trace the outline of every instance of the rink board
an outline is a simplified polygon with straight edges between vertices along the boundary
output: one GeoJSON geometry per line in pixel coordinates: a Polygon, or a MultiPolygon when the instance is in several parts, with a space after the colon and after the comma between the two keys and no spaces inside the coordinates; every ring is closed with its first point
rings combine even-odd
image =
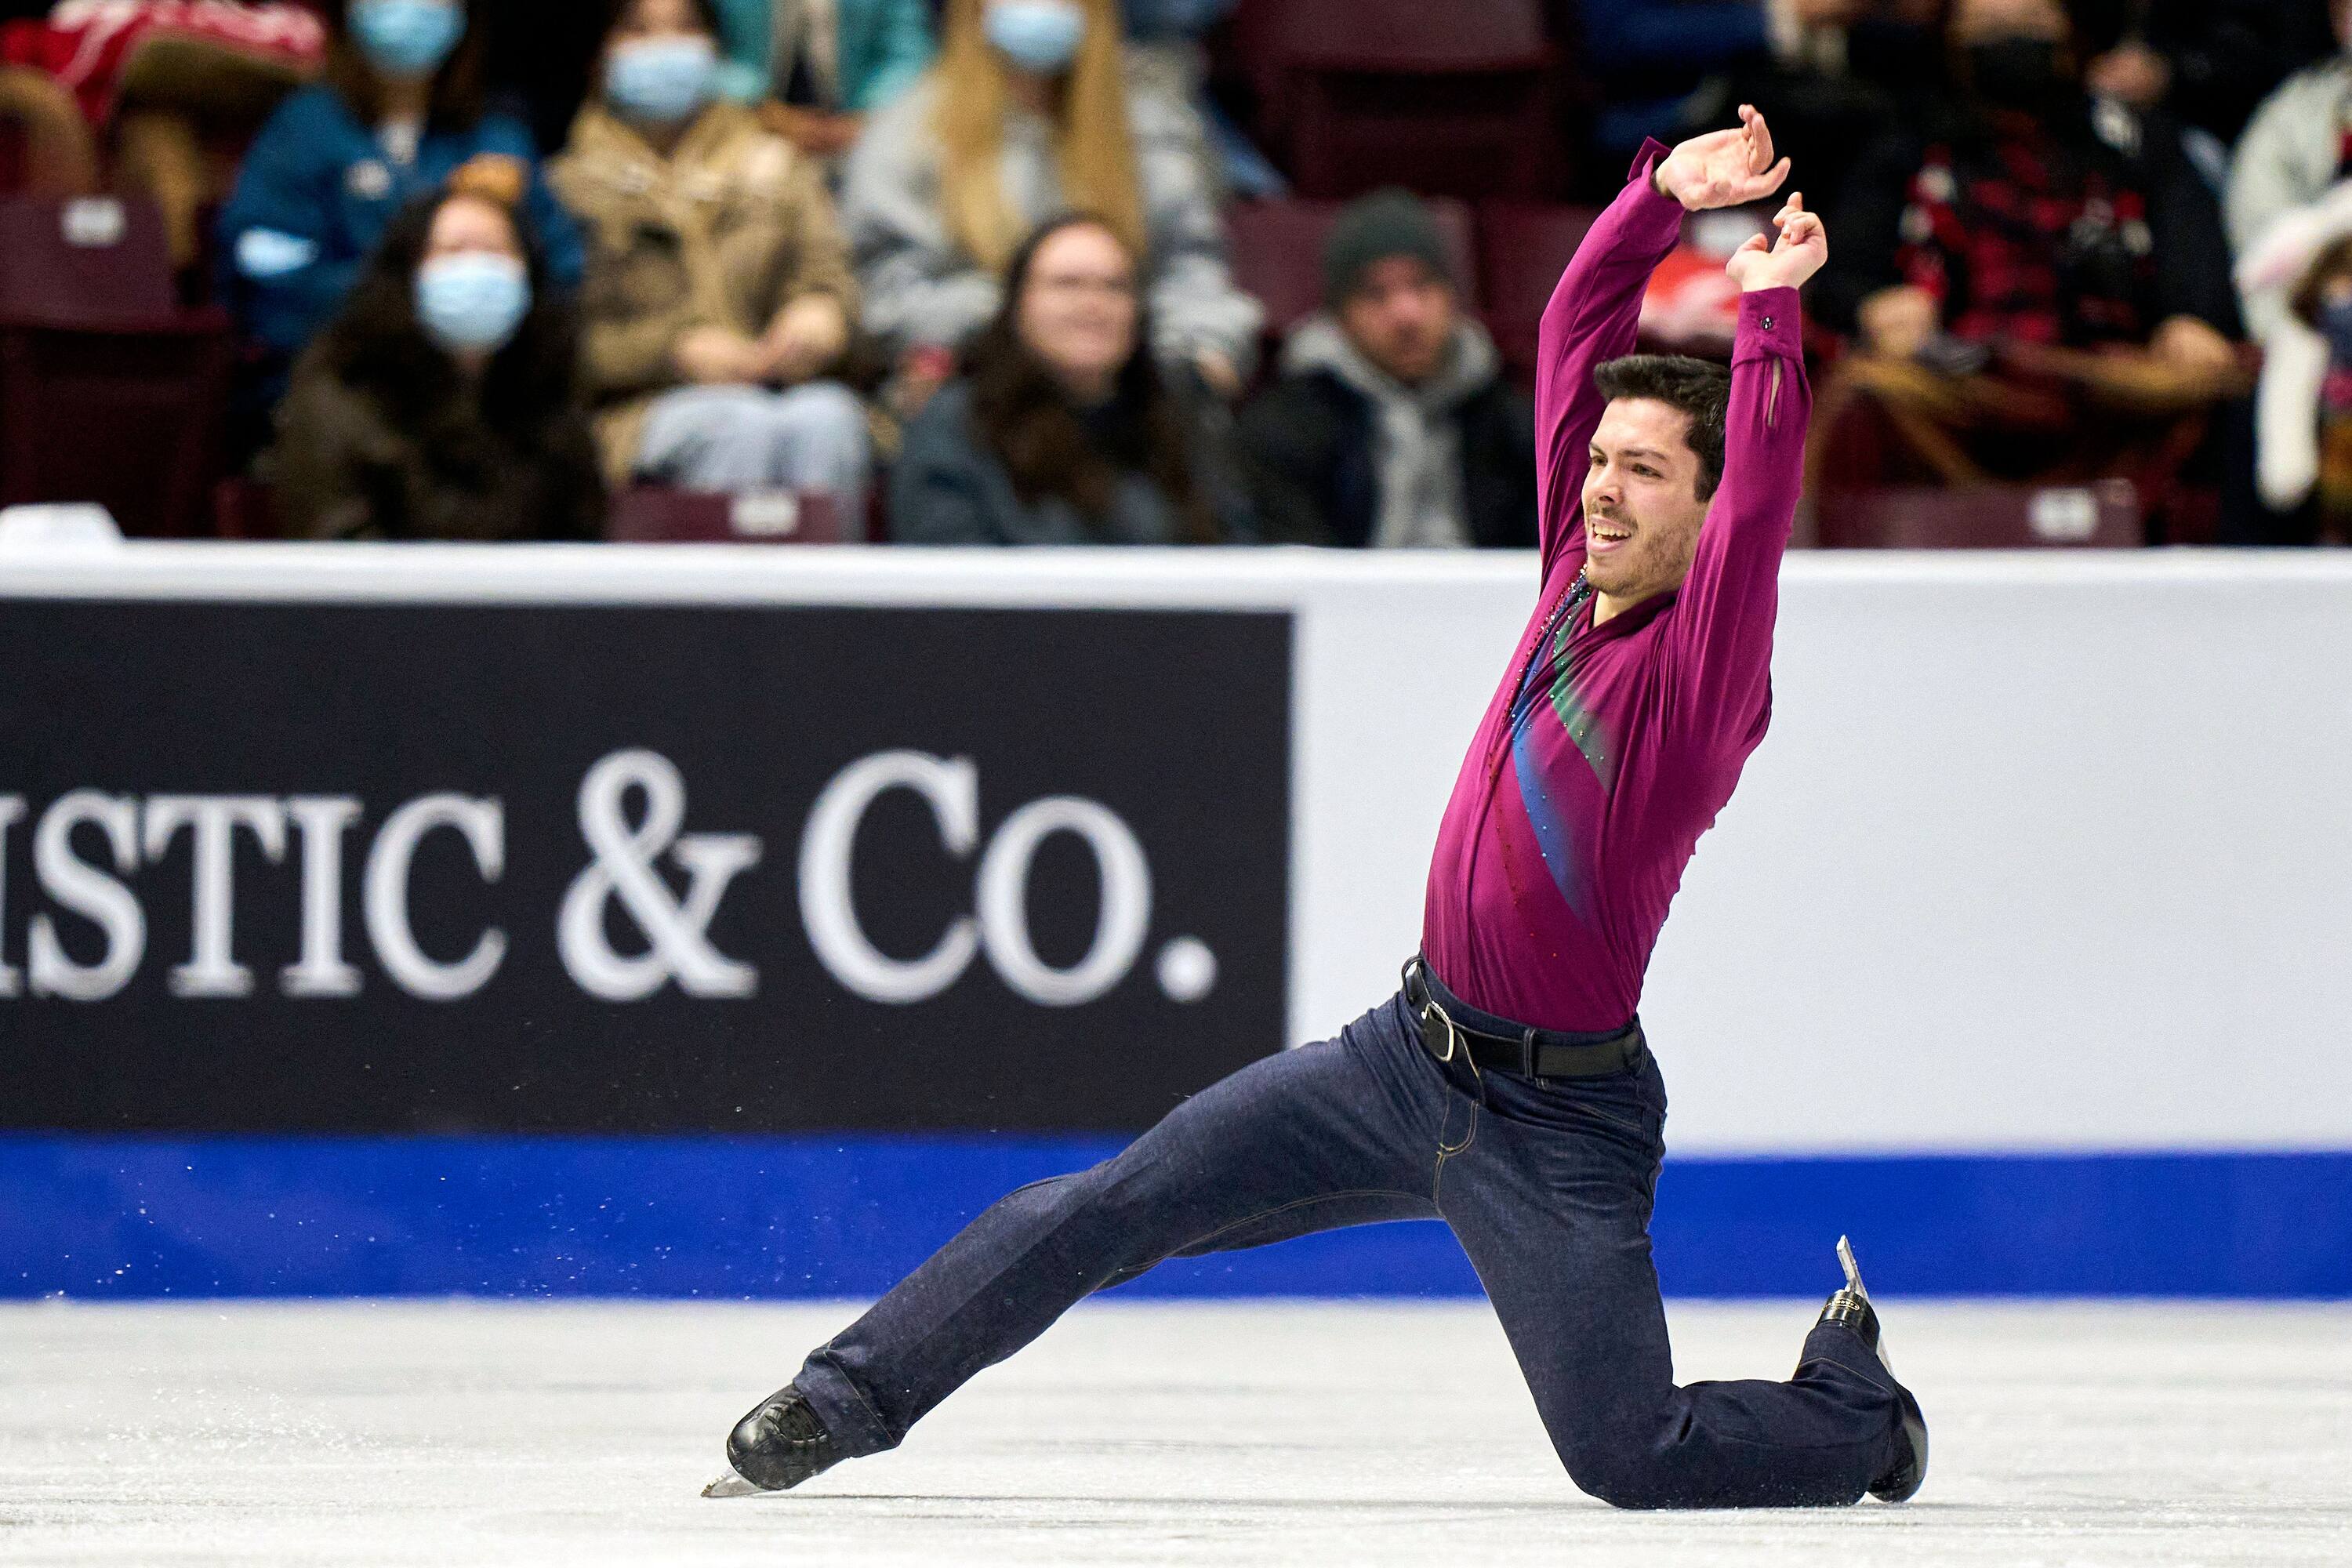
{"type": "MultiPolygon", "coordinates": [[[[878,1295],[1004,1192],[1108,1158],[1119,1141],[1087,1138],[871,1138],[744,1140],[103,1140],[16,1137],[0,1141],[0,1297],[513,1295],[835,1300],[878,1295]]],[[[1672,1296],[1732,1298],[1816,1295],[1836,1282],[1830,1243],[1851,1234],[1877,1290],[1902,1295],[2349,1298],[2352,1286],[2352,1155],[2201,1153],[1752,1160],[1670,1159],[1660,1184],[1654,1234],[1662,1284],[1672,1296]]],[[[1474,1296],[1477,1279],[1442,1222],[1363,1226],[1223,1257],[1170,1261],[1121,1293],[1172,1296],[1474,1296]]]]}
{"type": "MultiPolygon", "coordinates": [[[[190,961],[191,830],[124,877],[152,922],[144,969],[104,1002],[0,994],[0,1079],[23,1089],[0,1131],[0,1293],[627,1292],[767,1296],[869,1292],[1005,1187],[1098,1158],[1177,1093],[1280,1043],[1324,1037],[1389,993],[1416,938],[1429,848],[1461,755],[1534,600],[1531,557],[1266,552],[930,552],[146,545],[0,557],[0,607],[20,628],[126,604],[259,625],[310,605],[572,626],[714,618],[876,617],[856,669],[885,691],[911,689],[887,651],[952,626],[949,654],[915,661],[952,682],[912,719],[847,687],[783,776],[729,723],[772,696],[827,687],[820,657],[748,683],[724,661],[666,719],[659,679],[622,689],[570,634],[514,642],[572,678],[512,687],[565,764],[521,773],[546,737],[458,723],[449,743],[381,741],[383,788],[320,765],[203,773],[274,723],[194,675],[236,650],[234,632],[196,636],[166,668],[95,621],[73,641],[106,715],[77,728],[61,685],[0,689],[0,803],[23,802],[1,836],[0,970],[27,975],[29,921],[52,916],[87,962],[94,931],[29,864],[42,816],[76,791],[146,804],[177,792],[254,792],[287,813],[354,797],[344,937],[361,1003],[288,994],[298,845],[266,869],[240,842],[236,903],[236,958],[257,976],[250,997],[180,994],[166,973],[190,961]],[[1014,998],[1000,951],[916,1003],[835,996],[800,935],[811,905],[792,881],[822,789],[872,756],[978,759],[980,831],[940,858],[948,817],[898,792],[894,832],[966,879],[1024,800],[1098,799],[1133,828],[1163,898],[1116,986],[1076,1007],[1014,998]],[[570,797],[601,757],[659,750],[686,778],[685,835],[758,837],[763,856],[707,926],[714,952],[758,964],[757,993],[583,1002],[556,961],[557,907],[584,864],[570,797]],[[402,999],[401,1070],[472,1072],[464,1115],[438,1120],[431,1101],[314,1095],[313,1038],[364,1089],[381,1040],[331,1023],[391,991],[356,906],[393,809],[426,791],[499,805],[514,861],[493,908],[459,895],[487,884],[448,816],[417,849],[407,915],[441,965],[493,923],[514,942],[498,984],[458,1000],[402,999]],[[1215,818],[1220,710],[1059,726],[1055,668],[1083,668],[1118,716],[1182,688],[1119,683],[1179,668],[1100,641],[1091,616],[1148,637],[1221,616],[1258,627],[1202,687],[1287,729],[1278,776],[1250,784],[1246,864],[1286,841],[1287,867],[1244,886],[1215,857],[1244,844],[1215,818]],[[782,1077],[821,1067],[806,1042],[877,1039],[898,1026],[859,1099],[762,1103],[717,1092],[696,1061],[782,1077]],[[1022,668],[1031,633],[974,654],[968,620],[1009,611],[1102,655],[1022,668]],[[215,732],[184,766],[135,742],[142,709],[215,732]],[[215,1067],[264,1047],[285,1064],[268,1097],[223,1094],[215,1067]],[[1208,1001],[1186,1000],[1176,950],[1192,937],[1217,960],[1208,1001]],[[996,1106],[956,1101],[958,1053],[982,1054],[996,1106]],[[491,1069],[531,1029],[547,1093],[491,1069]],[[997,683],[1026,721],[960,736],[997,683]],[[907,1046],[931,1053],[914,1095],[888,1091],[907,1046]],[[566,1043],[594,1032],[597,1067],[561,1079],[566,1043]],[[1022,1043],[1055,1030],[1056,1070],[1028,1071],[1022,1043]],[[1116,1105],[1072,1068],[1103,1071],[1135,1094],[1116,1105]],[[636,1038],[650,1095],[613,1068],[636,1038]]],[[[1771,732],[1692,866],[1654,962],[1643,1014],[1674,1100],[1656,1236],[1667,1289],[1703,1296],[1817,1291],[1827,1240],[1852,1230],[1890,1291],[2352,1296],[2352,562],[2305,554],[1808,555],[1784,570],[1771,732]]],[[[1142,1289],[1440,1293],[1474,1288],[1451,1240],[1427,1225],[1363,1232],[1161,1270],[1142,1289]]],[[[890,912],[902,877],[875,861],[858,910],[902,958],[972,905],[969,879],[890,912]]],[[[328,683],[309,732],[327,756],[356,725],[328,683]]],[[[1055,949],[1046,896],[1031,900],[1040,952],[1055,949]]]]}

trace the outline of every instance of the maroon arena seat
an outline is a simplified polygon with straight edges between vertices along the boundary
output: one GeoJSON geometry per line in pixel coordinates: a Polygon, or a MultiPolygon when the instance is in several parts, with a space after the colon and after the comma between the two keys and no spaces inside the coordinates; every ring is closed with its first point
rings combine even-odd
{"type": "Polygon", "coordinates": [[[15,196],[0,198],[0,503],[89,500],[107,505],[128,533],[178,535],[209,531],[232,352],[227,320],[217,311],[179,309],[161,215],[149,202],[106,197],[58,199],[15,196]]]}
{"type": "Polygon", "coordinates": [[[1342,197],[1386,184],[1463,196],[1547,195],[1559,182],[1549,87],[1554,63],[1538,0],[1480,0],[1452,5],[1423,0],[1245,0],[1234,22],[1236,50],[1248,61],[1262,111],[1259,131],[1303,195],[1342,197]]]}
{"type": "Polygon", "coordinates": [[[1954,548],[2029,549],[2140,546],[2146,537],[2140,499],[2130,480],[2109,479],[2084,489],[1998,486],[1950,489],[1906,487],[1834,491],[1818,496],[1819,542],[1823,547],[1929,549],[1954,548]]]}
{"type": "MultiPolygon", "coordinates": [[[[1344,203],[1337,200],[1281,199],[1236,204],[1225,212],[1232,265],[1237,284],[1265,303],[1268,336],[1276,339],[1322,306],[1322,255],[1325,240],[1344,203]]],[[[1428,199],[1432,214],[1446,243],[1467,305],[1475,307],[1480,289],[1470,210],[1459,201],[1442,197],[1428,199]]]]}
{"type": "Polygon", "coordinates": [[[613,496],[605,531],[610,540],[627,542],[749,542],[798,544],[837,543],[844,540],[842,522],[832,497],[817,494],[736,496],[639,485],[613,496]]]}
{"type": "Polygon", "coordinates": [[[1524,387],[1533,384],[1539,322],[1558,280],[1599,214],[1593,208],[1498,200],[1480,203],[1475,218],[1484,316],[1511,377],[1524,387]]]}

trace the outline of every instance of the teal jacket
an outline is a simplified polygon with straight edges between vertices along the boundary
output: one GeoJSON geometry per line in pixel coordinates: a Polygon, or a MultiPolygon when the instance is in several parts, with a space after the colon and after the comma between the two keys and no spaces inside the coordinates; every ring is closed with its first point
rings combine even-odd
{"type": "Polygon", "coordinates": [[[531,168],[525,214],[546,254],[551,275],[566,289],[579,284],[585,259],[576,227],[543,182],[530,132],[518,121],[494,110],[467,130],[431,129],[423,136],[413,164],[388,162],[375,135],[331,88],[316,84],[290,95],[267,122],[245,157],[238,181],[219,219],[220,284],[243,331],[279,356],[291,358],[335,314],[387,226],[405,203],[438,187],[456,168],[478,153],[508,154],[531,168]]]}
{"type": "MultiPolygon", "coordinates": [[[[935,52],[929,0],[836,0],[838,21],[836,82],[839,101],[826,106],[860,113],[880,108],[902,93],[929,65],[935,52]]],[[[796,0],[719,0],[726,57],[725,85],[730,96],[748,102],[786,91],[797,51],[796,0]]]]}

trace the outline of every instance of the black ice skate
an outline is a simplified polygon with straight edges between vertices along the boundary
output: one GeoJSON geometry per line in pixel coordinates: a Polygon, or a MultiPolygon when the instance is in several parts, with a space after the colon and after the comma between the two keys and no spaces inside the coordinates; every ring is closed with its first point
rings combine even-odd
{"type": "Polygon", "coordinates": [[[1829,1298],[1819,1321],[1821,1324],[1837,1323],[1853,1331],[1879,1360],[1894,1384],[1901,1407],[1904,1451],[1893,1468],[1869,1486],[1870,1494],[1888,1502],[1906,1501],[1920,1489],[1927,1467],[1928,1445],[1924,1415],[1915,1397],[1895,1377],[1889,1356],[1883,1343],[1881,1323],[1864,1286],[1848,1239],[1842,1236],[1836,1248],[1847,1285],[1829,1298]]]}
{"type": "Polygon", "coordinates": [[[726,1453],[733,1471],[707,1486],[702,1495],[707,1498],[736,1497],[794,1487],[835,1464],[843,1458],[821,1420],[796,1385],[788,1384],[745,1415],[730,1433],[726,1453]]]}

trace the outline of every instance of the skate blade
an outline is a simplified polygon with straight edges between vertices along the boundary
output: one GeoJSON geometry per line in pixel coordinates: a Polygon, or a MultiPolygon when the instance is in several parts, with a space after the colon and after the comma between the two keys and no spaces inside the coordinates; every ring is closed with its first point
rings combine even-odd
{"type": "Polygon", "coordinates": [[[1836,1254],[1846,1279],[1846,1289],[1858,1299],[1866,1302],[1869,1299],[1863,1284],[1848,1237],[1841,1235],[1836,1246],[1836,1254]]]}
{"type": "Polygon", "coordinates": [[[707,1486],[700,1494],[704,1499],[730,1499],[759,1494],[761,1489],[730,1470],[707,1486]]]}

